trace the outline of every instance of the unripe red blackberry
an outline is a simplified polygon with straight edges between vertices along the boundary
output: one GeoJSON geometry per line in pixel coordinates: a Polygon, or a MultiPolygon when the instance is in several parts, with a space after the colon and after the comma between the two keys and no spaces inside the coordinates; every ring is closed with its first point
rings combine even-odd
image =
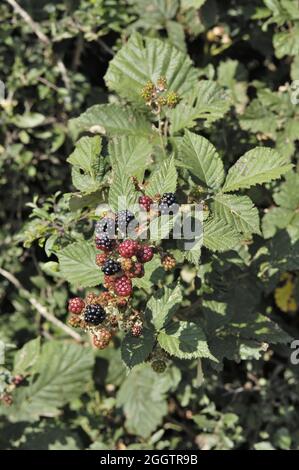
{"type": "MultiPolygon", "coordinates": [[[[93,339],[93,343],[96,348],[102,350],[106,348],[109,344],[111,336],[111,334],[109,339],[105,339],[105,337],[99,336],[94,336],[93,339]]],[[[110,334],[108,330],[107,330],[109,334],[110,334]]]]}
{"type": "Polygon", "coordinates": [[[92,292],[90,292],[86,295],[85,302],[87,304],[91,304],[96,301],[97,297],[98,297],[96,293],[92,292]]]}
{"type": "Polygon", "coordinates": [[[120,255],[124,258],[130,258],[136,254],[139,246],[138,242],[135,240],[128,239],[120,243],[118,247],[118,251],[120,255]]]}
{"type": "Polygon", "coordinates": [[[84,300],[78,297],[75,298],[71,299],[70,298],[68,305],[68,311],[73,314],[80,314],[84,308],[85,307],[85,303],[84,300]]]}
{"type": "Polygon", "coordinates": [[[15,375],[12,379],[12,383],[16,386],[20,385],[24,380],[24,377],[21,375],[15,375]]]}
{"type": "Polygon", "coordinates": [[[103,266],[108,256],[106,253],[100,253],[96,255],[96,264],[101,267],[102,266],[103,266]]]}
{"type": "Polygon", "coordinates": [[[162,265],[165,271],[169,271],[173,270],[176,266],[176,262],[175,258],[171,255],[165,255],[162,260],[162,265]]]}
{"type": "Polygon", "coordinates": [[[104,275],[104,279],[103,284],[106,289],[110,290],[115,287],[114,286],[116,278],[117,277],[113,276],[104,275]]]}
{"type": "Polygon", "coordinates": [[[97,300],[97,304],[98,303],[103,306],[106,306],[112,301],[113,297],[110,292],[103,292],[98,296],[97,300]]]}
{"type": "Polygon", "coordinates": [[[84,323],[79,316],[75,315],[73,315],[68,318],[68,324],[74,328],[80,328],[84,327],[84,323]]]}
{"type": "Polygon", "coordinates": [[[137,322],[137,323],[134,324],[131,328],[131,332],[132,336],[137,337],[141,336],[143,328],[142,323],[137,322]]]}
{"type": "Polygon", "coordinates": [[[130,278],[142,278],[144,275],[144,267],[142,263],[140,262],[136,262],[128,272],[126,272],[126,275],[130,278]]]}
{"type": "Polygon", "coordinates": [[[157,373],[163,373],[166,369],[167,365],[164,360],[156,359],[158,360],[154,360],[151,364],[152,369],[157,373]]]}
{"type": "Polygon", "coordinates": [[[152,204],[153,204],[153,200],[148,196],[144,195],[139,197],[139,203],[140,207],[146,211],[147,212],[149,212],[152,204]]]}
{"type": "Polygon", "coordinates": [[[131,270],[134,266],[134,263],[132,259],[128,259],[124,258],[121,260],[121,264],[123,271],[125,271],[126,272],[131,270]]]}
{"type": "Polygon", "coordinates": [[[143,245],[139,247],[137,254],[137,258],[139,262],[144,263],[151,261],[154,255],[153,248],[147,245],[143,245]]]}
{"type": "Polygon", "coordinates": [[[12,395],[8,394],[5,394],[1,396],[1,401],[7,406],[11,406],[13,404],[13,400],[12,395]]]}
{"type": "Polygon", "coordinates": [[[115,280],[114,286],[114,290],[116,294],[122,297],[127,297],[131,295],[132,293],[132,283],[130,279],[127,276],[123,275],[115,280]]]}

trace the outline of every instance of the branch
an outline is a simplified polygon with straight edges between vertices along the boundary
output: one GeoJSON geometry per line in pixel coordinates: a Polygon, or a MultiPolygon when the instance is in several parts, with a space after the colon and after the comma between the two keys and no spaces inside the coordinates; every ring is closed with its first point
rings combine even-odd
{"type": "Polygon", "coordinates": [[[45,44],[49,45],[50,41],[47,36],[43,33],[39,26],[23,8],[14,0],[6,0],[7,3],[12,7],[15,12],[19,14],[30,27],[32,30],[41,41],[45,44]]]}
{"type": "MultiPolygon", "coordinates": [[[[5,0],[13,9],[15,13],[19,14],[32,30],[35,34],[41,41],[44,45],[50,46],[51,42],[49,38],[45,35],[39,26],[23,8],[14,0],[5,0]]],[[[61,59],[57,59],[57,65],[58,69],[61,75],[66,88],[69,89],[70,87],[70,82],[65,65],[64,64],[61,59]]]]}
{"type": "Polygon", "coordinates": [[[22,292],[24,296],[29,302],[40,314],[40,315],[70,336],[78,342],[82,342],[81,336],[72,329],[66,325],[58,319],[51,313],[31,295],[29,291],[25,289],[18,279],[12,274],[4,269],[0,268],[0,274],[15,286],[18,290],[22,292]]]}

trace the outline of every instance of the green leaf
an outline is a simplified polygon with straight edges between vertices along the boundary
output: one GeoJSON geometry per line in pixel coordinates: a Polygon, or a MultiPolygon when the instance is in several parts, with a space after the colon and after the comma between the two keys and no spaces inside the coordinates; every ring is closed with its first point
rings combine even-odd
{"type": "Polygon", "coordinates": [[[205,335],[201,327],[197,324],[185,321],[181,321],[179,322],[173,322],[166,326],[158,335],[158,340],[161,347],[170,354],[181,359],[189,359],[202,357],[216,360],[211,354],[209,350],[205,335]]]}
{"type": "Polygon", "coordinates": [[[192,63],[188,56],[177,49],[168,43],[158,39],[148,38],[143,38],[139,33],[135,33],[116,55],[110,63],[105,78],[108,88],[115,91],[121,96],[135,102],[144,103],[140,93],[145,84],[150,80],[155,84],[160,76],[165,76],[167,80],[169,90],[176,91],[181,97],[196,84],[198,72],[193,68],[192,63]]]}
{"type": "Polygon", "coordinates": [[[220,87],[216,82],[209,80],[203,80],[197,84],[192,91],[185,96],[175,108],[167,112],[171,123],[171,133],[173,134],[184,128],[191,128],[195,126],[196,120],[201,119],[206,121],[205,124],[206,126],[217,120],[222,118],[229,109],[231,105],[231,99],[230,92],[220,87]]]}
{"type": "Polygon", "coordinates": [[[98,135],[93,137],[82,137],[77,143],[74,151],[67,160],[73,166],[72,171],[73,185],[79,190],[87,194],[97,191],[101,185],[104,170],[102,159],[100,155],[101,151],[101,139],[98,135]]]}
{"type": "Polygon", "coordinates": [[[147,328],[143,328],[142,335],[139,337],[134,337],[130,332],[127,334],[122,342],[121,350],[122,354],[122,358],[127,367],[131,368],[135,366],[144,362],[152,351],[155,341],[155,336],[152,330],[147,328]]]}
{"type": "Polygon", "coordinates": [[[135,188],[131,178],[126,174],[125,168],[122,164],[118,164],[113,167],[112,178],[109,194],[108,200],[110,207],[116,211],[127,209],[131,207],[137,203],[138,198],[138,194],[135,188]]]}
{"type": "Polygon", "coordinates": [[[225,221],[227,225],[232,226],[238,231],[247,234],[255,233],[260,234],[260,222],[257,208],[254,206],[250,198],[246,196],[229,195],[217,194],[214,198],[214,212],[216,217],[225,221]]]}
{"type": "Polygon", "coordinates": [[[73,285],[80,287],[92,287],[100,284],[103,277],[103,274],[95,262],[96,251],[90,242],[81,241],[83,242],[76,242],[69,245],[58,253],[58,256],[61,276],[73,285]]]}
{"type": "Polygon", "coordinates": [[[127,176],[134,176],[142,181],[144,176],[144,172],[146,168],[151,162],[151,155],[153,150],[152,145],[147,138],[135,136],[114,137],[109,143],[109,153],[112,166],[118,165],[123,168],[127,176]]]}
{"type": "Polygon", "coordinates": [[[299,25],[296,24],[286,31],[278,32],[274,35],[273,40],[273,44],[275,49],[276,57],[280,59],[287,55],[293,56],[297,56],[299,53],[299,25]]]}
{"type": "Polygon", "coordinates": [[[33,380],[29,387],[20,388],[16,396],[16,404],[12,411],[21,421],[23,416],[28,416],[29,421],[36,419],[40,416],[55,416],[59,414],[59,408],[79,396],[84,392],[87,383],[91,378],[91,370],[94,362],[94,358],[92,350],[75,344],[69,344],[52,340],[43,346],[41,355],[35,368],[37,374],[33,380]]]}
{"type": "Polygon", "coordinates": [[[168,20],[165,25],[169,40],[171,44],[184,53],[186,53],[186,49],[185,36],[184,28],[182,24],[176,21],[168,20]]]}
{"type": "Polygon", "coordinates": [[[182,296],[181,287],[179,284],[174,288],[170,288],[166,287],[160,290],[153,295],[148,302],[147,305],[145,314],[148,321],[150,323],[154,326],[156,330],[160,330],[170,322],[173,316],[180,305],[182,301],[182,296]]]}
{"type": "Polygon", "coordinates": [[[119,390],[117,397],[117,405],[123,407],[126,418],[126,427],[129,433],[137,435],[147,439],[161,422],[163,418],[167,413],[167,404],[165,395],[171,387],[176,385],[178,380],[171,375],[170,372],[160,375],[156,373],[147,365],[135,367],[129,374],[119,390]]]}
{"type": "Polygon", "coordinates": [[[203,137],[190,132],[191,131],[186,131],[179,148],[179,156],[186,168],[190,171],[193,176],[206,186],[214,189],[220,187],[224,179],[224,169],[222,161],[215,148],[207,139],[203,137]]]}
{"type": "Polygon", "coordinates": [[[91,107],[85,112],[78,117],[70,120],[69,127],[73,138],[76,139],[81,132],[89,132],[119,136],[124,135],[147,137],[151,135],[152,133],[151,125],[144,115],[128,107],[120,106],[116,104],[104,104],[100,105],[95,105],[91,107]]]}
{"type": "Polygon", "coordinates": [[[258,99],[254,99],[246,109],[244,114],[240,118],[240,124],[243,129],[248,130],[255,133],[261,133],[271,137],[271,138],[275,138],[276,134],[277,124],[277,117],[275,113],[268,107],[264,106],[262,102],[258,99]]]}
{"type": "Polygon", "coordinates": [[[284,158],[279,155],[276,151],[265,147],[258,147],[249,151],[238,160],[230,169],[227,176],[223,189],[224,192],[229,192],[244,188],[248,188],[254,185],[264,183],[278,178],[289,171],[292,167],[292,164],[287,164],[284,158]]]}
{"type": "Polygon", "coordinates": [[[188,9],[193,8],[198,9],[207,1],[205,0],[181,0],[181,8],[184,9],[188,9]]]}
{"type": "Polygon", "coordinates": [[[23,115],[17,114],[14,116],[13,121],[14,125],[20,128],[26,129],[27,128],[34,128],[39,126],[43,124],[45,120],[45,116],[43,114],[37,113],[24,113],[23,115]]]}
{"type": "Polygon", "coordinates": [[[35,339],[28,342],[19,350],[17,352],[14,358],[14,374],[17,375],[17,374],[24,375],[30,371],[39,359],[40,349],[40,342],[41,338],[39,337],[35,339]]]}
{"type": "Polygon", "coordinates": [[[238,233],[233,226],[228,225],[222,220],[217,218],[213,218],[204,223],[203,236],[203,245],[207,248],[213,251],[217,251],[222,252],[237,248],[241,239],[240,235],[238,233]]]}
{"type": "Polygon", "coordinates": [[[294,172],[289,172],[285,177],[285,182],[282,183],[277,192],[273,194],[273,198],[276,204],[284,208],[295,210],[299,208],[299,193],[298,189],[299,185],[299,174],[294,172]]]}
{"type": "Polygon", "coordinates": [[[175,192],[177,184],[177,173],[174,161],[174,156],[165,160],[159,164],[151,176],[149,184],[147,188],[147,193],[150,197],[154,197],[158,194],[161,195],[166,192],[175,192]]]}

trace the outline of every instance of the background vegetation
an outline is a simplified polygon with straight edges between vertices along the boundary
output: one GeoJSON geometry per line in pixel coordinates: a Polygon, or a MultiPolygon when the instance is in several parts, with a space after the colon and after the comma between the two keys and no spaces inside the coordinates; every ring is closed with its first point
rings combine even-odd
{"type": "Polygon", "coordinates": [[[298,172],[299,96],[294,85],[299,78],[299,6],[297,0],[93,0],[19,1],[4,0],[0,6],[0,45],[1,79],[6,87],[5,97],[1,100],[0,159],[1,205],[0,302],[0,339],[6,346],[5,364],[0,371],[0,449],[299,449],[298,412],[298,367],[289,364],[290,348],[284,339],[298,336],[299,270],[299,209],[298,172]],[[189,54],[201,78],[216,80],[233,97],[227,115],[205,127],[198,121],[196,129],[216,146],[227,169],[245,152],[261,144],[276,149],[285,160],[293,164],[293,170],[280,180],[255,187],[248,192],[258,209],[262,222],[262,231],[236,250],[208,257],[204,249],[199,266],[181,268],[175,275],[183,280],[186,290],[201,296],[213,292],[214,299],[225,301],[232,312],[239,312],[247,328],[246,333],[236,324],[217,352],[224,366],[204,368],[204,380],[199,362],[176,359],[163,375],[156,374],[149,365],[139,366],[128,373],[120,357],[119,341],[102,352],[80,343],[77,331],[67,327],[67,299],[79,291],[69,286],[58,268],[56,254],[71,241],[81,240],[92,231],[92,223],[74,190],[67,158],[73,150],[77,131],[72,120],[93,104],[117,103],[118,98],[107,89],[104,79],[110,61],[135,31],[152,38],[158,38],[189,54]],[[258,329],[258,312],[281,326],[281,330],[263,325],[258,329]],[[18,374],[26,377],[20,385],[14,383],[18,374]],[[33,369],[38,379],[31,380],[33,369]]]}

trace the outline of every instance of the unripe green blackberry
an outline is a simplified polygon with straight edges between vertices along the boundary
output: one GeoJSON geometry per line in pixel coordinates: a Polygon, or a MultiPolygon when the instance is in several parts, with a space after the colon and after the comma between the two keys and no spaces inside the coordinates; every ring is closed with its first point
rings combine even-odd
{"type": "Polygon", "coordinates": [[[157,373],[163,373],[166,369],[167,365],[164,360],[156,359],[158,360],[154,360],[151,364],[152,369],[157,373]]]}

